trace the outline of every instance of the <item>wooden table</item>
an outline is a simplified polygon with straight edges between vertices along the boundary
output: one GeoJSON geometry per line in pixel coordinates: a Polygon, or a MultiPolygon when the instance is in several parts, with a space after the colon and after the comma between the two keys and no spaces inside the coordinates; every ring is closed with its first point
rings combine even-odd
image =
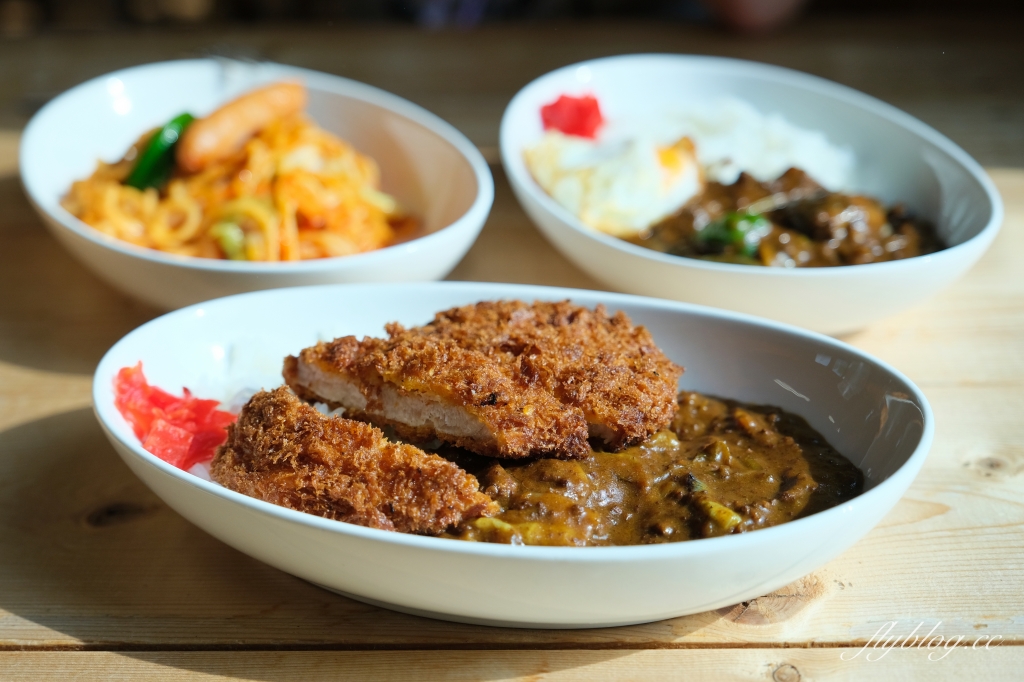
{"type": "MultiPolygon", "coordinates": [[[[0,135],[0,680],[67,679],[454,679],[744,679],[785,681],[841,677],[960,679],[1020,679],[1024,660],[1024,287],[1019,254],[1024,252],[1024,170],[992,170],[1007,205],[1006,223],[993,248],[968,276],[930,302],[846,339],[900,368],[922,387],[935,409],[937,428],[934,450],[908,494],[875,530],[840,558],[785,589],[731,608],[640,626],[598,630],[552,631],[500,629],[446,623],[389,612],[334,595],[248,558],[197,530],[165,506],[129,472],[106,442],[90,410],[90,372],[112,342],[158,313],[113,292],[72,260],[45,231],[24,198],[16,176],[16,132],[0,135]],[[879,660],[859,650],[889,621],[898,621],[889,634],[904,637],[914,630],[964,640],[940,661],[922,648],[892,650],[879,660]]],[[[451,278],[600,288],[551,249],[520,211],[498,167],[494,167],[497,191],[494,209],[481,237],[451,278]]]]}

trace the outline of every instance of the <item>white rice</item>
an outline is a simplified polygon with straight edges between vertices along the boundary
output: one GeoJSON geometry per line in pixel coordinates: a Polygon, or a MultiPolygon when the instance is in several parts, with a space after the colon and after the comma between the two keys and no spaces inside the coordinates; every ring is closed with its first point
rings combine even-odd
{"type": "Polygon", "coordinates": [[[689,135],[695,144],[698,162],[704,168],[707,179],[724,184],[733,184],[743,170],[763,183],[774,180],[792,166],[809,173],[810,177],[831,191],[849,190],[855,159],[852,150],[832,144],[822,132],[796,127],[777,114],[764,115],[747,102],[736,98],[723,98],[677,112],[669,116],[666,122],[674,137],[689,135]]]}

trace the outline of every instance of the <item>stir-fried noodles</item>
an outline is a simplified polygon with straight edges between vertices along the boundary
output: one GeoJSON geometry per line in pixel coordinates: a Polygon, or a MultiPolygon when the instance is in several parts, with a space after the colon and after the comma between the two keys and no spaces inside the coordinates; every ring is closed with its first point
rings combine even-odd
{"type": "Polygon", "coordinates": [[[207,163],[202,169],[190,174],[176,163],[163,186],[138,188],[126,183],[155,136],[165,131],[153,131],[139,139],[122,161],[111,164],[100,162],[93,176],[74,183],[62,203],[71,213],[103,233],[140,246],[191,256],[266,261],[297,260],[349,255],[378,249],[410,237],[416,221],[402,214],[393,198],[379,190],[380,174],[376,163],[341,139],[321,129],[298,112],[275,120],[255,132],[241,147],[207,163]]]}

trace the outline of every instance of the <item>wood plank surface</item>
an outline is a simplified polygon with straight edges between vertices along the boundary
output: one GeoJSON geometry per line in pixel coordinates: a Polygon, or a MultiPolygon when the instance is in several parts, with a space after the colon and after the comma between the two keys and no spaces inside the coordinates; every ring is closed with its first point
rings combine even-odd
{"type": "MultiPolygon", "coordinates": [[[[520,648],[796,645],[839,646],[867,642],[883,623],[895,619],[903,629],[922,621],[944,634],[988,633],[1008,644],[1024,641],[1024,477],[1024,430],[1019,419],[1023,378],[1024,290],[1011,256],[1024,250],[1024,171],[994,171],[993,176],[1007,201],[1007,222],[993,249],[962,282],[920,307],[847,339],[893,363],[921,385],[935,407],[938,428],[934,451],[908,494],[878,528],[839,559],[787,589],[735,608],[634,627],[556,632],[473,627],[392,613],[333,595],[254,561],[208,537],[169,510],[129,473],[105,441],[89,409],[89,373],[103,351],[125,332],[157,313],[109,290],[69,258],[45,232],[10,176],[0,181],[1,220],[0,285],[8,292],[25,280],[33,284],[0,302],[0,548],[0,648],[246,647],[407,648],[486,647],[520,648]]],[[[479,241],[452,277],[596,287],[552,250],[523,216],[499,173],[496,207],[479,241]]]]}
{"type": "MultiPolygon", "coordinates": [[[[90,374],[105,350],[129,330],[160,314],[109,289],[67,255],[47,233],[25,199],[16,175],[17,131],[0,131],[0,679],[257,679],[641,679],[650,678],[796,680],[843,678],[1019,679],[1024,655],[1024,279],[1016,262],[1024,251],[1024,169],[990,171],[1006,201],[1007,221],[993,248],[965,278],[923,305],[845,339],[893,364],[921,386],[935,409],[937,428],[933,451],[910,491],[880,525],[844,555],[794,585],[736,607],[640,626],[597,630],[545,631],[474,627],[397,614],[340,597],[261,564],[212,539],[169,510],[130,473],[103,438],[90,409],[90,374]],[[920,650],[891,651],[882,661],[846,660],[892,620],[891,635],[906,636],[919,624],[939,636],[999,642],[987,651],[960,646],[940,662],[920,650]]],[[[842,33],[834,24],[752,44],[695,30],[585,28],[582,43],[551,46],[558,28],[523,30],[504,52],[487,30],[457,39],[438,34],[366,32],[332,53],[326,33],[303,42],[297,32],[252,32],[224,38],[263,56],[354,76],[409,96],[452,119],[493,157],[497,117],[515,86],[560,63],[649,45],[651,50],[700,51],[758,58],[822,73],[896,102],[953,135],[975,153],[1024,165],[1024,100],[993,79],[986,60],[998,60],[1009,82],[1024,71],[1024,51],[1008,42],[1016,34],[1005,26],[985,33],[977,27],[946,26],[893,46],[896,29],[842,33]],[[932,52],[944,44],[974,56],[942,73],[932,52]],[[397,69],[424,50],[439,54],[429,70],[397,69]],[[496,61],[490,73],[465,69],[472,55],[496,61]],[[899,55],[902,71],[885,69],[899,55]]],[[[200,52],[212,36],[199,33],[122,37],[122,51],[111,50],[99,36],[44,37],[15,49],[0,41],[0,124],[17,125],[17,113],[88,75],[136,62],[200,52]],[[38,74],[36,63],[61,65],[38,74]]],[[[450,278],[602,288],[550,248],[518,207],[498,166],[494,166],[497,199],[485,230],[450,278]]]]}
{"type": "Polygon", "coordinates": [[[459,682],[521,680],[525,682],[588,682],[592,680],[630,681],[660,679],[694,682],[812,682],[816,680],[874,680],[881,682],[913,679],[1016,680],[1021,660],[1015,647],[995,646],[985,651],[983,643],[973,650],[969,644],[951,648],[874,650],[842,649],[762,649],[718,650],[518,651],[296,652],[144,652],[0,653],[0,682],[24,682],[45,679],[116,682],[140,680],[206,682],[235,679],[269,682],[287,681],[320,682],[343,680],[389,680],[397,682],[428,680],[459,682]]]}

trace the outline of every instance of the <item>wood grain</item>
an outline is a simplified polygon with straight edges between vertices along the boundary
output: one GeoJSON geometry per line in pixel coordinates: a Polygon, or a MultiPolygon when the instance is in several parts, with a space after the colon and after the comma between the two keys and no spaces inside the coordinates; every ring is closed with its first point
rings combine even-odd
{"type": "Polygon", "coordinates": [[[548,682],[570,682],[600,679],[618,681],[656,679],[722,682],[732,680],[767,682],[811,682],[815,680],[876,680],[880,682],[913,679],[1018,680],[1020,657],[1016,647],[997,646],[984,650],[984,642],[973,651],[968,644],[946,649],[894,649],[884,654],[882,650],[861,652],[856,649],[782,649],[615,651],[522,651],[292,652],[253,652],[25,653],[0,653],[0,680],[7,682],[69,678],[78,682],[136,680],[183,680],[199,682],[232,679],[272,682],[301,679],[305,682],[348,680],[389,680],[397,682],[424,680],[467,682],[472,680],[548,682]]]}
{"type": "MultiPolygon", "coordinates": [[[[895,19],[883,23],[842,18],[803,22],[779,35],[755,40],[677,24],[509,25],[464,33],[375,28],[168,31],[130,34],[51,34],[25,41],[0,41],[0,139],[0,679],[156,680],[284,679],[613,680],[665,678],[694,680],[933,679],[1020,679],[1024,653],[1024,389],[1024,279],[1017,264],[1024,249],[1024,170],[991,171],[1007,203],[1007,223],[992,249],[968,276],[923,305],[846,339],[903,370],[926,391],[937,418],[934,450],[908,493],[875,530],[840,558],[790,586],[734,607],[642,626],[585,631],[536,631],[475,627],[405,616],[339,597],[248,558],[186,523],[139,483],[108,446],[90,410],[90,373],[111,343],[158,313],[114,292],[71,259],[43,229],[16,179],[18,129],[47,98],[89,77],[142,62],[212,53],[277,60],[357,78],[414,100],[456,124],[496,162],[498,119],[511,94],[533,77],[572,61],[625,52],[694,52],[755,59],[816,73],[873,94],[923,118],[987,163],[1024,166],[1024,102],[1019,92],[1024,66],[1019,26],[987,20],[895,19]],[[919,649],[895,650],[872,662],[857,649],[893,620],[893,635],[906,636],[918,623],[944,637],[964,636],[966,643],[938,662],[919,649]],[[999,644],[986,650],[966,646],[979,638],[999,644]]],[[[496,203],[483,233],[450,278],[602,288],[549,247],[523,214],[496,165],[496,203]]]]}
{"type": "MultiPolygon", "coordinates": [[[[231,648],[440,649],[468,647],[512,649],[797,646],[842,646],[866,642],[885,622],[938,624],[946,634],[982,633],[1015,643],[1024,640],[1019,599],[1024,590],[1024,433],[1019,417],[1024,376],[1024,288],[1011,256],[1024,250],[1024,171],[992,171],[1007,202],[1007,222],[993,249],[963,281],[919,308],[850,337],[849,341],[892,362],[922,386],[934,406],[939,428],[933,452],[913,488],[881,525],[842,557],[791,587],[736,607],[642,626],[589,631],[539,631],[484,628],[439,622],[389,612],[335,596],[245,557],[202,533],[169,510],[131,475],[106,443],[89,409],[89,372],[109,343],[156,313],[122,298],[73,262],[45,232],[10,177],[0,178],[0,198],[6,208],[0,224],[0,288],[20,295],[0,297],[0,548],[0,648],[117,649],[231,648]]],[[[478,243],[452,276],[459,279],[500,280],[597,287],[549,247],[522,214],[498,172],[496,207],[478,243]]],[[[31,665],[63,666],[48,654],[31,665]]]]}

